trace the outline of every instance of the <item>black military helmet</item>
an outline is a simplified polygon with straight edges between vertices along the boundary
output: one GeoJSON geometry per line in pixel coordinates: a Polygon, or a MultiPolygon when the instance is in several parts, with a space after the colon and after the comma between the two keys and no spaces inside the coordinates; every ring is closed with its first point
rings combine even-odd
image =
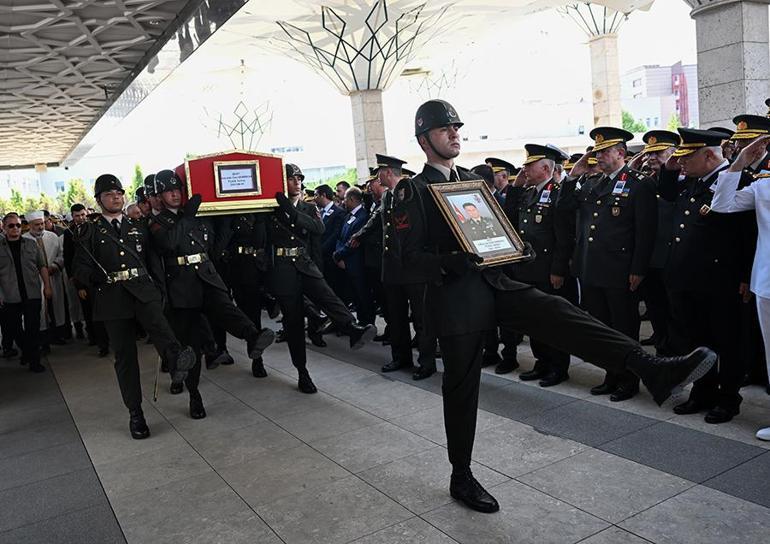
{"type": "Polygon", "coordinates": [[[182,185],[181,181],[174,171],[170,170],[162,170],[154,175],[154,184],[155,194],[159,195],[164,192],[175,190],[182,190],[182,185]]]}
{"type": "Polygon", "coordinates": [[[286,173],[287,178],[294,176],[300,177],[300,181],[304,181],[305,177],[302,172],[300,168],[296,165],[291,163],[286,163],[285,167],[286,173]]]}
{"type": "Polygon", "coordinates": [[[143,184],[145,191],[145,196],[155,196],[155,188],[154,183],[155,175],[151,174],[144,178],[143,184]]]}
{"type": "Polygon", "coordinates": [[[434,128],[452,125],[462,126],[463,124],[453,106],[447,102],[439,99],[434,99],[423,103],[418,109],[415,116],[415,136],[418,136],[434,128]]]}
{"type": "Polygon", "coordinates": [[[112,174],[102,174],[95,180],[94,194],[97,199],[101,193],[109,191],[116,190],[124,194],[124,190],[120,181],[117,177],[112,174]]]}
{"type": "Polygon", "coordinates": [[[146,195],[146,191],[144,186],[138,187],[135,193],[135,201],[138,203],[142,203],[146,201],[147,200],[146,195]]]}

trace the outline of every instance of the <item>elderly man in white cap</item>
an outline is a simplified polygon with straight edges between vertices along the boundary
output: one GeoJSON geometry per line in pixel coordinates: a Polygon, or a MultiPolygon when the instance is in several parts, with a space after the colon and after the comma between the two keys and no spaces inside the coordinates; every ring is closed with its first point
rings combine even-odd
{"type": "Polygon", "coordinates": [[[51,297],[43,302],[41,310],[41,331],[47,331],[43,336],[42,342],[44,351],[47,351],[50,343],[65,343],[62,339],[57,336],[57,328],[64,324],[66,298],[62,273],[64,266],[63,250],[62,241],[55,233],[45,230],[45,213],[41,210],[28,212],[25,216],[29,225],[29,231],[23,236],[36,242],[43,256],[44,262],[47,268],[51,286],[51,297]]]}

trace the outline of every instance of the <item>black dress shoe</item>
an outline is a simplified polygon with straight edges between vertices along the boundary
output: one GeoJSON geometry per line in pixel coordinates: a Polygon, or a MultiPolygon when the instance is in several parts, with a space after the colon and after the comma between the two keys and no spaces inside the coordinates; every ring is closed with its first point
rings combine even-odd
{"type": "Polygon", "coordinates": [[[614,393],[617,389],[617,385],[613,383],[603,382],[603,383],[590,389],[590,394],[595,396],[602,395],[608,395],[614,393]]]}
{"type": "Polygon", "coordinates": [[[263,328],[259,331],[247,341],[247,353],[250,359],[256,359],[261,357],[264,350],[274,342],[275,338],[275,332],[267,328],[263,328]]]}
{"type": "Polygon", "coordinates": [[[680,415],[688,415],[698,413],[702,411],[711,409],[715,405],[712,403],[706,403],[697,401],[689,398],[686,402],[677,405],[673,408],[673,412],[680,415]]]}
{"type": "Polygon", "coordinates": [[[233,357],[226,351],[222,351],[217,357],[214,362],[219,365],[226,366],[233,365],[234,361],[233,357]]]}
{"type": "Polygon", "coordinates": [[[640,345],[645,346],[655,346],[657,342],[657,338],[654,334],[653,335],[646,339],[640,341],[640,345]]]}
{"type": "Polygon", "coordinates": [[[482,358],[481,367],[484,368],[490,366],[496,366],[502,363],[503,361],[499,354],[496,352],[485,352],[482,358]]]}
{"type": "Polygon", "coordinates": [[[130,417],[129,426],[131,437],[137,440],[144,439],[150,436],[150,431],[145,420],[142,410],[140,409],[130,411],[130,417]]]}
{"type": "Polygon", "coordinates": [[[36,373],[41,373],[46,371],[45,367],[43,366],[38,362],[33,362],[35,363],[30,364],[29,369],[31,372],[36,373]]]}
{"type": "Polygon", "coordinates": [[[284,329],[279,329],[276,333],[275,343],[281,343],[286,342],[287,338],[284,329]]]}
{"type": "Polygon", "coordinates": [[[307,394],[313,394],[317,392],[317,389],[312,380],[307,370],[303,370],[305,371],[300,371],[298,381],[298,388],[300,392],[307,394]]]}
{"type": "Polygon", "coordinates": [[[323,338],[322,334],[315,332],[317,333],[308,333],[308,337],[314,346],[323,348],[327,347],[327,344],[323,338]]]}
{"type": "Polygon", "coordinates": [[[422,380],[428,378],[433,375],[437,371],[435,366],[419,366],[414,372],[412,376],[413,380],[417,381],[422,380]]]}
{"type": "Polygon", "coordinates": [[[394,360],[384,365],[381,369],[382,372],[385,373],[397,371],[401,369],[412,368],[414,364],[410,362],[406,363],[399,362],[394,360]]]}
{"type": "Polygon", "coordinates": [[[547,374],[544,369],[536,367],[529,371],[521,373],[518,378],[522,381],[532,381],[545,378],[547,374]]]}
{"type": "Polygon", "coordinates": [[[204,355],[204,360],[207,370],[211,370],[215,369],[219,366],[219,362],[216,359],[218,355],[209,353],[204,355]]]}
{"type": "Polygon", "coordinates": [[[3,350],[2,357],[2,358],[7,359],[12,358],[18,355],[19,351],[15,348],[11,348],[9,349],[3,350]]]}
{"type": "Polygon", "coordinates": [[[267,373],[263,363],[262,357],[252,360],[252,375],[257,378],[262,378],[267,377],[267,373]]]}
{"type": "Polygon", "coordinates": [[[109,355],[109,348],[104,347],[100,347],[98,351],[98,356],[99,358],[103,358],[109,355]]]}
{"type": "Polygon", "coordinates": [[[474,477],[469,469],[465,472],[457,474],[452,474],[450,486],[450,493],[453,498],[461,502],[473,510],[484,513],[493,513],[499,511],[499,504],[492,495],[488,493],[474,477]]]}
{"type": "Polygon", "coordinates": [[[387,341],[389,343],[390,339],[389,335],[383,333],[383,334],[378,335],[373,338],[373,341],[377,342],[381,342],[383,343],[387,341]]]}
{"type": "Polygon", "coordinates": [[[539,381],[539,386],[545,388],[554,386],[559,384],[569,379],[569,375],[556,372],[549,372],[544,378],[539,381]]]}
{"type": "Polygon", "coordinates": [[[170,394],[175,395],[180,394],[182,393],[184,388],[183,386],[183,382],[179,381],[180,382],[176,382],[172,381],[172,382],[169,389],[170,394]]]}
{"type": "Polygon", "coordinates": [[[372,340],[377,334],[377,330],[375,326],[370,324],[365,326],[357,323],[351,323],[349,331],[349,335],[350,349],[355,350],[360,349],[366,343],[372,340]]]}
{"type": "Polygon", "coordinates": [[[65,339],[61,338],[54,338],[50,340],[50,344],[57,345],[66,345],[67,343],[67,341],[65,339]]]}
{"type": "Polygon", "coordinates": [[[610,396],[610,402],[621,402],[633,398],[639,391],[638,387],[631,387],[619,386],[610,396]]]}
{"type": "Polygon", "coordinates": [[[660,357],[654,356],[640,349],[631,352],[626,359],[626,367],[640,378],[652,395],[656,403],[660,406],[673,394],[680,392],[682,388],[704,376],[717,362],[718,356],[711,350],[701,346],[686,356],[674,357],[660,357]]]}
{"type": "Polygon", "coordinates": [[[203,405],[202,399],[199,391],[195,390],[196,391],[190,391],[190,417],[196,420],[205,418],[207,414],[203,405]]]}
{"type": "Polygon", "coordinates": [[[721,406],[717,406],[708,412],[704,418],[704,422],[711,424],[718,424],[727,422],[732,420],[734,416],[739,415],[739,408],[730,408],[721,406]]]}
{"type": "Polygon", "coordinates": [[[520,367],[516,359],[507,358],[509,359],[503,359],[500,363],[496,365],[495,370],[494,369],[495,374],[506,374],[511,372],[520,367]]]}

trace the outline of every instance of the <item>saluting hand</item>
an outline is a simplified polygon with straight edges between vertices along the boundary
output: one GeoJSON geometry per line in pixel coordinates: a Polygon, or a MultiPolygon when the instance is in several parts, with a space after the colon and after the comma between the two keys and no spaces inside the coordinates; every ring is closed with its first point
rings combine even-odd
{"type": "Polygon", "coordinates": [[[588,172],[589,168],[588,160],[591,154],[586,152],[575,164],[569,173],[570,177],[578,177],[588,172]]]}
{"type": "Polygon", "coordinates": [[[741,151],[737,158],[729,168],[729,172],[739,172],[762,158],[767,151],[768,144],[770,144],[770,135],[769,135],[758,138],[741,151]]]}

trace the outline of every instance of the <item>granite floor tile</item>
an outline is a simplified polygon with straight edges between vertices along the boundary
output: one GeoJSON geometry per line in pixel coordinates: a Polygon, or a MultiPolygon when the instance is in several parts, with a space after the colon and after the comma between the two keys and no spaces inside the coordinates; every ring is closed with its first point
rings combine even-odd
{"type": "Polygon", "coordinates": [[[40,426],[35,425],[25,428],[18,429],[0,434],[0,459],[36,451],[60,445],[80,439],[74,425],[70,419],[66,417],[48,425],[40,426]]]}
{"type": "Polygon", "coordinates": [[[17,487],[0,492],[0,532],[31,524],[70,512],[104,504],[106,498],[93,468],[83,470],[17,487]]]}
{"type": "Polygon", "coordinates": [[[159,486],[211,472],[212,468],[188,444],[162,448],[112,462],[95,466],[99,477],[110,500],[148,490],[159,486]]]}
{"type": "Polygon", "coordinates": [[[525,419],[525,422],[540,431],[557,436],[574,440],[593,447],[597,446],[656,423],[656,420],[585,401],[580,400],[525,419]]]}
{"type": "Polygon", "coordinates": [[[647,544],[650,542],[618,527],[610,527],[586,539],[580,541],[580,544],[647,544]]]}
{"type": "Polygon", "coordinates": [[[311,442],[310,445],[351,472],[355,473],[432,448],[435,444],[413,433],[404,430],[390,423],[382,423],[366,427],[333,437],[311,442]]]}
{"type": "Polygon", "coordinates": [[[516,481],[511,481],[489,489],[501,505],[500,512],[492,515],[475,512],[455,502],[421,516],[427,521],[440,529],[461,544],[467,544],[573,544],[606,528],[609,524],[574,507],[530,488],[516,481]]]}
{"type": "Polygon", "coordinates": [[[71,419],[61,395],[56,402],[41,404],[33,403],[27,406],[20,406],[0,394],[0,435],[20,431],[25,431],[37,427],[42,427],[52,425],[71,423],[71,419]]]}
{"type": "Polygon", "coordinates": [[[219,475],[248,503],[253,507],[274,501],[282,497],[318,487],[325,487],[337,480],[349,477],[350,473],[329,459],[307,446],[303,445],[296,448],[285,450],[269,450],[264,452],[255,460],[219,468],[219,475]]]}
{"type": "Polygon", "coordinates": [[[99,544],[126,544],[126,540],[116,520],[112,510],[105,500],[102,504],[28,525],[6,532],[0,533],[0,544],[99,544]]]}
{"type": "MultiPolygon", "coordinates": [[[[446,436],[444,424],[443,406],[439,405],[416,413],[403,416],[390,420],[393,424],[419,435],[438,444],[446,444],[446,436]]],[[[509,419],[483,410],[479,410],[477,416],[476,435],[493,427],[509,422],[509,419]]]]}
{"type": "MultiPolygon", "coordinates": [[[[569,405],[576,401],[571,397],[552,392],[546,389],[532,387],[518,383],[508,383],[498,377],[495,382],[482,384],[479,395],[479,408],[517,421],[521,421],[563,405],[569,405]]],[[[486,379],[491,380],[492,376],[486,379]]]]}
{"type": "Polygon", "coordinates": [[[351,541],[412,517],[410,512],[356,477],[352,476],[308,492],[302,492],[271,501],[258,507],[257,511],[287,544],[329,543],[333,544],[351,541]]]}
{"type": "Polygon", "coordinates": [[[277,544],[281,541],[250,507],[216,474],[208,473],[199,476],[175,482],[129,496],[125,496],[113,501],[116,515],[129,543],[175,544],[180,542],[241,544],[254,543],[277,544]]]}
{"type": "Polygon", "coordinates": [[[562,500],[611,523],[616,523],[692,487],[693,483],[593,448],[516,479],[547,494],[562,500]]]}
{"type": "Polygon", "coordinates": [[[352,405],[347,403],[335,401],[315,410],[278,416],[275,418],[275,422],[295,436],[306,442],[311,442],[336,436],[365,427],[382,423],[383,420],[359,409],[352,405]]]}
{"type": "Polygon", "coordinates": [[[417,389],[409,385],[385,379],[375,375],[373,379],[360,387],[354,386],[334,393],[335,396],[383,419],[390,419],[415,413],[433,407],[441,405],[441,398],[434,394],[417,389]]]}
{"type": "Polygon", "coordinates": [[[619,524],[619,526],[653,542],[670,544],[767,544],[770,531],[770,511],[766,508],[702,486],[697,486],[619,524]]]}
{"type": "MultiPolygon", "coordinates": [[[[452,501],[449,491],[449,482],[452,469],[447,457],[446,448],[437,446],[428,450],[361,472],[358,476],[414,513],[422,514],[452,501]]],[[[472,463],[472,469],[475,476],[483,486],[490,487],[506,482],[510,478],[476,463],[472,463]]]]}
{"type": "Polygon", "coordinates": [[[249,406],[237,399],[232,399],[209,405],[204,402],[207,415],[204,419],[194,420],[189,415],[189,400],[185,402],[186,409],[174,418],[168,419],[177,432],[187,439],[202,438],[228,431],[236,431],[240,428],[249,426],[266,421],[266,418],[249,406]]]}
{"type": "Polygon", "coordinates": [[[615,454],[659,470],[696,482],[702,482],[734,467],[764,452],[763,449],[664,422],[653,425],[601,446],[602,450],[615,454]]]}
{"type": "Polygon", "coordinates": [[[477,434],[474,449],[473,458],[478,462],[510,477],[515,477],[551,464],[587,449],[586,445],[541,433],[521,423],[510,421],[477,434]]]}
{"type": "Polygon", "coordinates": [[[704,485],[742,499],[770,508],[770,452],[767,452],[744,463],[705,482],[704,485]]]}
{"type": "Polygon", "coordinates": [[[0,491],[74,472],[91,467],[90,461],[81,441],[77,439],[67,443],[28,453],[0,459],[0,491]]]}
{"type": "Polygon", "coordinates": [[[454,544],[457,542],[451,538],[423,520],[418,518],[411,519],[391,526],[356,540],[351,544],[454,544]]]}
{"type": "Polygon", "coordinates": [[[268,420],[251,426],[199,436],[189,438],[190,443],[206,461],[216,469],[251,461],[258,461],[265,451],[277,451],[295,448],[302,445],[301,441],[268,420]]]}

